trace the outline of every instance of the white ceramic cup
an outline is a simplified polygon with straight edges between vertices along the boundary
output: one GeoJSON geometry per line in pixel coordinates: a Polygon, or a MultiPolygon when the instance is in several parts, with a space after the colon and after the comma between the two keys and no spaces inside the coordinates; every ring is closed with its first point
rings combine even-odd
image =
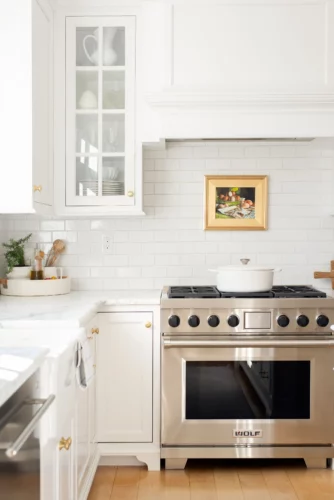
{"type": "Polygon", "coordinates": [[[44,278],[49,278],[56,277],[62,279],[63,275],[63,271],[62,267],[45,267],[44,270],[44,278]]]}
{"type": "Polygon", "coordinates": [[[30,274],[31,266],[24,266],[22,267],[14,267],[12,271],[11,272],[7,274],[7,278],[10,279],[28,279],[30,278],[30,274]]]}

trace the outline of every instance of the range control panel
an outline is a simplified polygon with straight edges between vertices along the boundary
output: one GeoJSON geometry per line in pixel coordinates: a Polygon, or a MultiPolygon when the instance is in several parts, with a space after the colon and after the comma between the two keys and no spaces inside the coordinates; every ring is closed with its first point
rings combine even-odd
{"type": "Polygon", "coordinates": [[[191,308],[189,309],[163,309],[161,312],[161,329],[163,333],[172,335],[177,334],[220,334],[224,333],[231,334],[263,333],[300,334],[315,334],[313,333],[325,334],[332,333],[330,327],[334,322],[334,309],[272,309],[262,310],[230,309],[213,309],[191,308]]]}

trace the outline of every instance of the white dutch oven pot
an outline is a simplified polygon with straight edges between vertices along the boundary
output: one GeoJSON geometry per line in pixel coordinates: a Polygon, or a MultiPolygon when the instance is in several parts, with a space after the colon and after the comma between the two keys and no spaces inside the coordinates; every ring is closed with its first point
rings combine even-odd
{"type": "Polygon", "coordinates": [[[240,265],[219,267],[220,268],[208,270],[217,273],[217,287],[219,291],[230,292],[264,292],[270,290],[273,285],[274,272],[281,272],[281,269],[258,266],[252,266],[248,265],[249,259],[241,259],[242,264],[240,265]]]}

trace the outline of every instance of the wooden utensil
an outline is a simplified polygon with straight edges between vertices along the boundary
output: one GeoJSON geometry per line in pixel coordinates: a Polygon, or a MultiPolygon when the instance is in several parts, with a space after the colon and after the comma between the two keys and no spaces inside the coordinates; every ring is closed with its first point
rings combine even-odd
{"type": "Polygon", "coordinates": [[[48,255],[46,262],[45,267],[53,267],[60,254],[64,252],[65,248],[65,244],[63,240],[58,239],[53,242],[53,245],[48,255]]]}
{"type": "Polygon", "coordinates": [[[332,283],[332,289],[334,289],[334,260],[330,262],[331,267],[331,271],[329,272],[325,272],[315,271],[314,274],[314,278],[317,279],[327,279],[327,278],[331,279],[332,283]]]}

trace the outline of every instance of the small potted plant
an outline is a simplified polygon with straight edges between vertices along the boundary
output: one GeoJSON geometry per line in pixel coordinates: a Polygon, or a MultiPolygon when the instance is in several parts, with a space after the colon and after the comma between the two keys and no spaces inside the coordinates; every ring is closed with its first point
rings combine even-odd
{"type": "Polygon", "coordinates": [[[8,243],[3,243],[2,245],[6,250],[4,256],[6,260],[7,264],[7,279],[24,279],[29,278],[30,272],[30,264],[27,267],[24,254],[24,246],[28,241],[31,238],[32,234],[25,237],[18,240],[10,239],[8,243]]]}

